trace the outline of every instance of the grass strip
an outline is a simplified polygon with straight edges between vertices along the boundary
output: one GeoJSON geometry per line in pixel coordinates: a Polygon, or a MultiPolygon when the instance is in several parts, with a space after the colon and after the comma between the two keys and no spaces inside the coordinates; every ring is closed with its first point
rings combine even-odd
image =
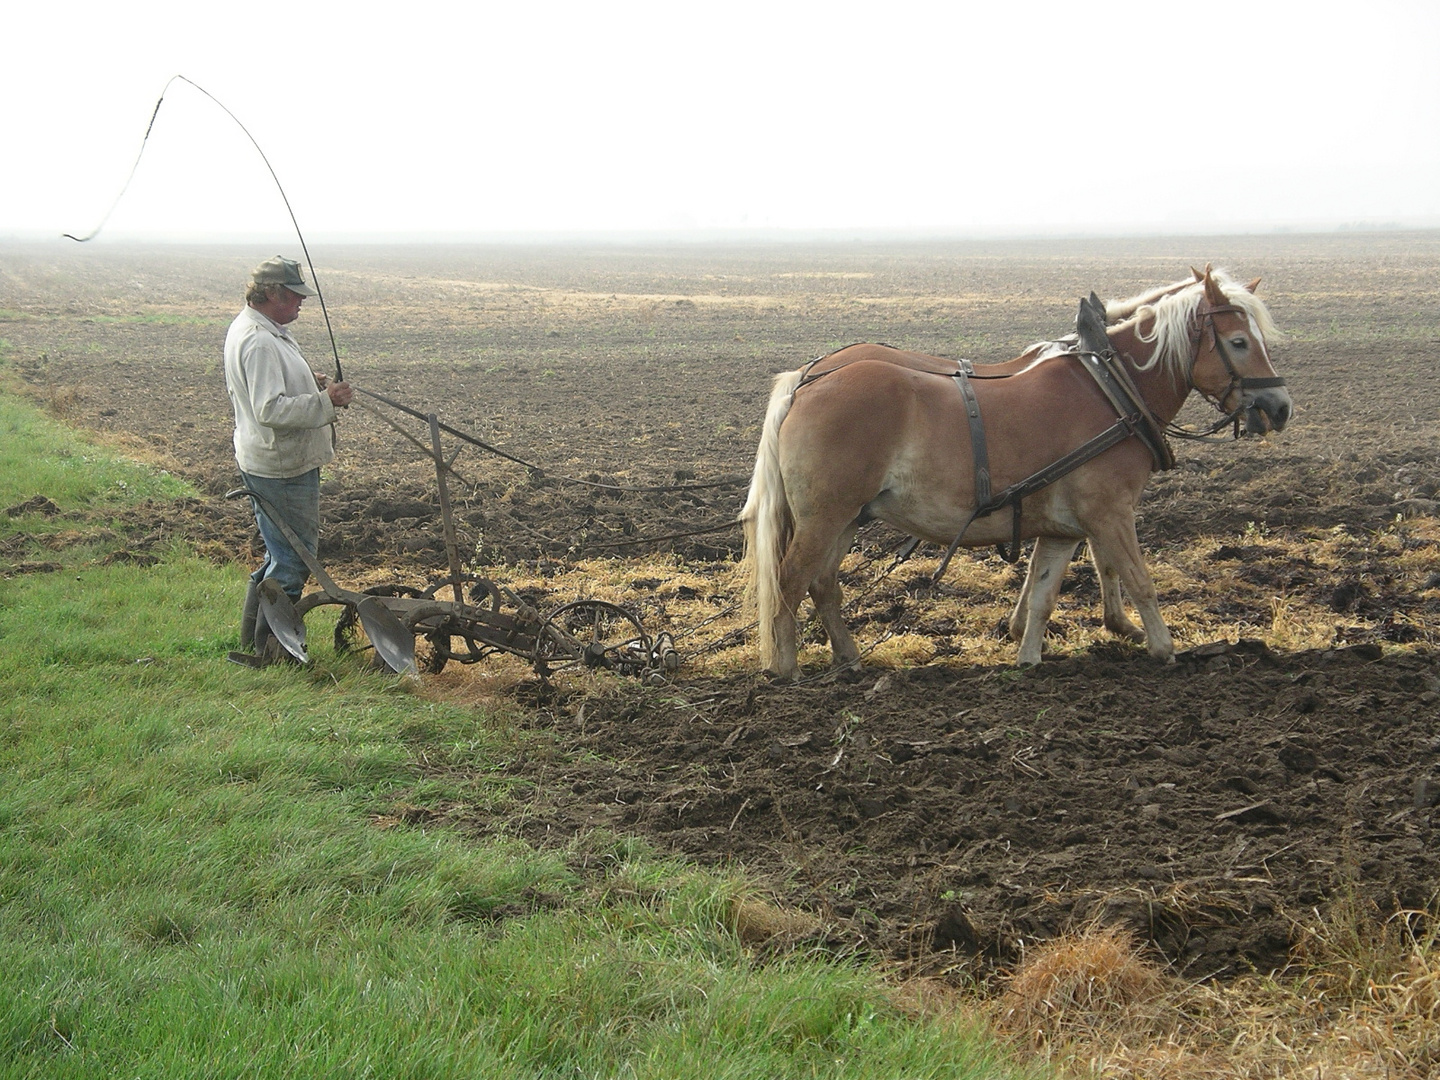
{"type": "MultiPolygon", "coordinates": [[[[504,762],[520,739],[502,714],[425,700],[320,645],[314,669],[250,670],[225,663],[244,574],[176,550],[155,566],[104,565],[62,550],[63,569],[0,580],[0,1077],[356,1077],[993,1077],[1014,1074],[966,1020],[953,1014],[920,1018],[898,1007],[873,970],[813,953],[761,961],[744,948],[731,923],[747,883],[658,859],[623,840],[603,851],[602,872],[579,873],[562,852],[539,852],[509,839],[470,840],[449,829],[398,823],[392,810],[419,778],[421,760],[454,765],[444,796],[480,805],[505,793],[504,762]]],[[[50,484],[65,468],[32,469],[25,484],[67,510],[114,485],[50,484]]],[[[40,458],[66,441],[45,423],[21,416],[40,458]]],[[[3,399],[6,418],[25,407],[3,399]]]]}

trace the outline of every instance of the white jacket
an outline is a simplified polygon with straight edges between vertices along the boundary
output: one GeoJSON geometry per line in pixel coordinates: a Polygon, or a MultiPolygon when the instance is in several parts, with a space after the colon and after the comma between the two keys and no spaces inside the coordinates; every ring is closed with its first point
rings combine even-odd
{"type": "Polygon", "coordinates": [[[224,345],[225,380],[235,417],[234,447],[238,466],[246,473],[269,478],[289,478],[326,464],[335,456],[332,426],[337,412],[327,393],[317,387],[314,374],[287,330],[247,305],[231,324],[224,345]]]}

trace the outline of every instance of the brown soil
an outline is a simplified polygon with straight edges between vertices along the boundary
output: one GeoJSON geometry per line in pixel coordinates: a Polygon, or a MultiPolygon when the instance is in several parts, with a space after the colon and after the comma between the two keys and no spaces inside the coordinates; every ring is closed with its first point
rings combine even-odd
{"type": "MultiPolygon", "coordinates": [[[[1125,923],[1191,976],[1222,975],[1284,963],[1295,921],[1351,892],[1387,911],[1429,904],[1440,882],[1434,807],[1440,802],[1440,656],[1433,650],[1440,581],[1435,522],[1440,446],[1440,233],[1153,240],[746,247],[340,249],[317,254],[347,377],[543,467],[538,473],[467,448],[456,462],[458,515],[475,567],[523,566],[543,577],[572,557],[674,551],[676,567],[711,582],[722,608],[740,535],[733,529],[771,374],[857,339],[991,361],[1068,330],[1079,294],[1127,295],[1212,261],[1253,277],[1291,339],[1273,351],[1299,406],[1292,427],[1272,442],[1181,448],[1182,467],[1155,478],[1143,508],[1142,539],[1151,554],[1190,568],[1162,582],[1162,603],[1200,613],[1178,664],[1162,669],[1135,647],[1085,636],[1096,621],[1094,577],[1079,563],[1054,627],[1055,655],[1033,673],[964,658],[973,641],[935,606],[970,599],[954,582],[930,590],[902,567],[855,611],[858,626],[895,627],[932,643],[931,660],[788,688],[697,664],[660,689],[606,679],[535,697],[526,715],[560,747],[513,762],[516,799],[498,815],[435,807],[475,832],[512,831],[546,845],[601,826],[708,863],[742,863],[789,899],[835,918],[841,933],[929,972],[1013,959],[1025,945],[1093,917],[1125,923]],[[1262,632],[1286,603],[1332,618],[1335,633],[1320,646],[1286,651],[1262,632]],[[692,487],[640,494],[572,485],[562,475],[618,484],[692,487]],[[648,545],[630,540],[712,526],[719,531],[648,545]]],[[[268,251],[14,247],[0,255],[0,331],[9,365],[70,421],[105,434],[194,481],[206,498],[142,510],[118,524],[135,559],[179,535],[222,558],[251,558],[254,532],[243,508],[217,497],[236,482],[218,348],[247,270],[268,251]]],[[[438,574],[444,567],[432,468],[374,412],[352,409],[340,427],[341,454],[325,481],[324,560],[341,580],[438,574]]],[[[312,301],[299,326],[311,360],[329,369],[322,313],[312,301]]],[[[633,583],[649,621],[678,590],[652,578],[633,583]]],[[[40,572],[54,565],[12,543],[10,567],[40,572]]],[[[1014,596],[1015,573],[998,567],[995,579],[1014,596]]]]}

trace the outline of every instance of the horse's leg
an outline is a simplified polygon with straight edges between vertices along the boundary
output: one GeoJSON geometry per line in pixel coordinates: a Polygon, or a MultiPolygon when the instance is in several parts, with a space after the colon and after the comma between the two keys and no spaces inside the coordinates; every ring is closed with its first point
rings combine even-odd
{"type": "MultiPolygon", "coordinates": [[[[1037,581],[1044,582],[1053,572],[1063,576],[1065,567],[1073,556],[1079,543],[1055,537],[1041,537],[1036,540],[1030,559],[1023,585],[1009,620],[1009,635],[1013,641],[1022,641],[1028,624],[1029,605],[1037,581]]],[[[1049,611],[1044,617],[1048,621],[1049,611]]]]}
{"type": "Polygon", "coordinates": [[[774,613],[771,634],[773,642],[772,660],[768,668],[770,674],[777,680],[796,680],[799,676],[796,614],[800,598],[787,584],[786,567],[792,565],[793,545],[786,553],[780,572],[780,601],[774,613]]]}
{"type": "Polygon", "coordinates": [[[1106,576],[1116,574],[1138,610],[1142,620],[1149,653],[1158,660],[1173,662],[1174,654],[1173,640],[1160,612],[1156,590],[1140,549],[1132,515],[1100,522],[1089,537],[1093,555],[1103,581],[1106,576]]]}
{"type": "Polygon", "coordinates": [[[1125,608],[1118,571],[1113,565],[1103,565],[1095,555],[1092,544],[1091,553],[1101,591],[1103,611],[1103,625],[1107,630],[1116,635],[1138,643],[1147,641],[1145,631],[1131,620],[1125,608]]]}
{"type": "MultiPolygon", "coordinates": [[[[797,516],[794,533],[784,555],[779,572],[780,604],[774,619],[775,657],[770,669],[779,679],[795,679],[799,677],[796,613],[803,598],[831,562],[839,534],[846,532],[849,519],[840,523],[828,521],[823,515],[797,516]]],[[[834,586],[836,623],[838,623],[838,579],[834,586]]],[[[848,628],[844,633],[845,638],[849,638],[848,628]]],[[[826,614],[822,608],[822,620],[826,614]]]]}
{"type": "MultiPolygon", "coordinates": [[[[1022,593],[1024,611],[1016,604],[1022,625],[1018,663],[1022,666],[1034,666],[1041,662],[1044,636],[1049,619],[1056,605],[1066,566],[1078,546],[1078,541],[1042,536],[1037,539],[1022,593]]],[[[1012,637],[1014,632],[1012,615],[1012,637]]]]}
{"type": "Polygon", "coordinates": [[[838,570],[841,562],[850,549],[858,527],[853,524],[842,530],[833,547],[830,557],[810,585],[809,593],[831,644],[835,666],[840,666],[859,659],[858,647],[842,616],[841,609],[842,591],[838,581],[838,570]]]}

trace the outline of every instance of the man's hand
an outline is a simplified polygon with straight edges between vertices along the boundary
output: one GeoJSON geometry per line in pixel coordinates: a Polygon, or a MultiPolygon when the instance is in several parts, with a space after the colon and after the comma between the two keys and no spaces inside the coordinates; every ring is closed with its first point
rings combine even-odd
{"type": "Polygon", "coordinates": [[[327,378],[324,388],[335,407],[340,408],[348,407],[353,398],[353,392],[348,382],[344,381],[330,383],[327,378]]]}

